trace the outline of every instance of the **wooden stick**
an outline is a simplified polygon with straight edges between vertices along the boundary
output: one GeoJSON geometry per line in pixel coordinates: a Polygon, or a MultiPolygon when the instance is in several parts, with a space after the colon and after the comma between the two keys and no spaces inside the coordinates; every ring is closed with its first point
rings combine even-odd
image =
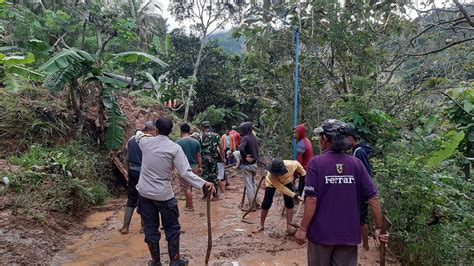
{"type": "Polygon", "coordinates": [[[240,209],[243,209],[245,199],[246,191],[246,187],[244,187],[244,189],[240,205],[240,209]]]}
{"type": "MultiPolygon", "coordinates": [[[[296,215],[297,218],[299,214],[302,206],[304,203],[305,202],[300,200],[296,215]]],[[[305,191],[303,191],[302,196],[303,200],[305,196],[305,191]]]]}
{"type": "Polygon", "coordinates": [[[264,179],[265,181],[265,176],[263,176],[259,182],[257,187],[253,201],[246,213],[243,215],[242,220],[246,219],[245,218],[251,211],[256,202],[257,197],[259,189],[260,189],[261,183],[262,183],[264,179]]]}
{"type": "Polygon", "coordinates": [[[211,220],[210,204],[211,196],[211,191],[209,191],[207,198],[207,220],[208,238],[208,244],[207,248],[205,261],[205,265],[209,265],[208,264],[211,252],[212,246],[212,239],[211,220]]]}
{"type": "MultiPolygon", "coordinates": [[[[387,233],[390,229],[392,225],[391,221],[384,215],[383,218],[383,222],[380,234],[382,235],[387,233]]],[[[381,243],[380,246],[380,266],[385,266],[385,243],[381,243]]]]}

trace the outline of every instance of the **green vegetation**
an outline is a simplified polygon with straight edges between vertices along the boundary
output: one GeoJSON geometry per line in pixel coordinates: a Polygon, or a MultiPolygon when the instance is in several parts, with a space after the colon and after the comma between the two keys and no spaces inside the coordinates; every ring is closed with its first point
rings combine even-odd
{"type": "MultiPolygon", "coordinates": [[[[74,213],[104,200],[107,194],[103,181],[107,156],[100,152],[102,148],[117,151],[123,142],[124,134],[130,132],[135,121],[125,121],[119,99],[125,95],[132,97],[139,107],[167,109],[173,117],[197,123],[209,119],[218,131],[245,121],[253,121],[267,156],[291,158],[292,149],[295,67],[294,30],[298,27],[300,34],[298,122],[304,122],[309,130],[329,118],[339,118],[354,125],[373,150],[372,162],[383,208],[393,222],[391,247],[403,264],[467,264],[474,255],[472,162],[474,137],[474,39],[474,6],[453,0],[434,7],[435,1],[395,1],[389,0],[359,1],[314,0],[302,2],[299,10],[295,1],[263,1],[263,7],[271,12],[265,12],[260,8],[248,8],[243,0],[190,12],[193,7],[184,1],[175,1],[170,6],[171,13],[179,22],[189,18],[193,25],[191,34],[184,30],[170,30],[160,12],[147,0],[118,1],[108,6],[103,0],[71,1],[0,1],[0,141],[6,154],[18,153],[8,161],[22,167],[12,178],[13,208],[24,210],[40,223],[45,216],[36,209],[42,202],[48,209],[74,213]],[[239,53],[229,53],[227,42],[229,33],[215,33],[220,27],[235,24],[231,34],[246,47],[239,53]],[[87,143],[99,143],[99,148],[80,142],[70,142],[72,136],[87,143]],[[218,23],[202,25],[202,16],[211,18],[218,23]]],[[[179,136],[176,126],[172,137],[179,136]]]]}
{"type": "Polygon", "coordinates": [[[39,211],[47,210],[64,212],[73,215],[78,215],[92,206],[103,204],[109,193],[104,178],[107,163],[102,154],[96,152],[94,148],[89,145],[74,141],[63,147],[46,147],[38,145],[33,145],[24,153],[18,156],[10,157],[9,162],[20,167],[19,172],[3,173],[10,177],[11,182],[6,193],[12,192],[11,208],[16,212],[28,213],[34,211],[36,216],[39,211]]]}

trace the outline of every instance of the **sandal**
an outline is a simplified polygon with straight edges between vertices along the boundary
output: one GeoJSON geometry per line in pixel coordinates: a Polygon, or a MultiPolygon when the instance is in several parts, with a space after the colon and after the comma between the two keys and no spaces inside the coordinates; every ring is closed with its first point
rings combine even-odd
{"type": "Polygon", "coordinates": [[[259,226],[254,230],[253,229],[252,233],[258,233],[264,231],[264,227],[263,226],[259,226]]]}
{"type": "Polygon", "coordinates": [[[194,208],[191,208],[186,206],[182,209],[186,212],[193,212],[194,210],[194,208]]]}
{"type": "Polygon", "coordinates": [[[296,234],[296,229],[287,228],[285,232],[286,237],[287,236],[291,236],[296,234]]]}
{"type": "Polygon", "coordinates": [[[291,224],[287,224],[290,226],[297,229],[300,227],[298,224],[294,223],[289,223],[291,224]]]}

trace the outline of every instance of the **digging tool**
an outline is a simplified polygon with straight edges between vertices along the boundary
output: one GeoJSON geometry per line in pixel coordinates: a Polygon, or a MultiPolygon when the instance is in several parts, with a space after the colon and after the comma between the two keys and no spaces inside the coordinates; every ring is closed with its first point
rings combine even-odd
{"type": "MultiPolygon", "coordinates": [[[[297,211],[296,216],[297,218],[299,214],[302,206],[304,203],[305,202],[300,200],[297,211]]],[[[304,190],[301,196],[304,200],[305,195],[305,191],[304,190]]]]}
{"type": "Polygon", "coordinates": [[[256,205],[256,201],[259,189],[260,189],[261,183],[265,180],[265,176],[263,176],[259,182],[256,190],[254,198],[252,203],[249,207],[249,208],[246,212],[242,217],[241,221],[248,223],[252,223],[244,220],[246,216],[250,213],[253,207],[254,206],[256,205]]]}
{"type": "Polygon", "coordinates": [[[207,220],[208,238],[208,244],[207,248],[205,261],[205,265],[208,265],[209,260],[211,252],[212,246],[212,239],[211,220],[210,204],[211,196],[212,192],[209,192],[207,196],[207,220]]]}
{"type": "Polygon", "coordinates": [[[240,209],[243,209],[244,205],[245,198],[246,192],[246,187],[244,187],[244,189],[240,205],[240,209]]]}
{"type": "MultiPolygon", "coordinates": [[[[391,221],[389,220],[387,216],[384,215],[383,218],[383,222],[380,234],[386,234],[390,229],[392,225],[391,221]]],[[[380,266],[385,266],[385,244],[382,244],[381,242],[380,249],[380,266]]]]}

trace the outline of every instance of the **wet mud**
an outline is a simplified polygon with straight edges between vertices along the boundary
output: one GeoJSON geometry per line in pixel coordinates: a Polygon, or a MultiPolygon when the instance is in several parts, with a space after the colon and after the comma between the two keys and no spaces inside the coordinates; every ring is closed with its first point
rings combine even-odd
{"type": "MultiPolygon", "coordinates": [[[[267,220],[265,232],[251,233],[258,223],[259,217],[259,211],[250,213],[246,220],[254,224],[245,223],[241,221],[243,213],[238,207],[243,194],[243,184],[237,176],[231,180],[232,185],[220,201],[211,201],[213,244],[209,265],[306,265],[306,246],[301,246],[295,243],[292,236],[285,236],[286,222],[285,217],[281,215],[283,204],[282,196],[277,194],[267,220]]],[[[52,261],[52,265],[145,265],[149,258],[149,254],[144,241],[144,235],[139,233],[140,223],[139,216],[135,213],[133,217],[129,235],[123,235],[117,230],[122,226],[123,212],[123,207],[118,206],[116,210],[105,210],[91,214],[86,220],[84,225],[89,229],[72,244],[57,254],[52,261]]],[[[195,210],[191,212],[182,210],[184,206],[184,200],[179,200],[180,212],[180,221],[182,229],[181,242],[181,254],[190,259],[190,265],[204,265],[207,243],[206,202],[202,200],[200,191],[193,190],[195,210]]],[[[359,265],[378,265],[378,253],[371,241],[371,251],[365,251],[359,248],[359,265]]],[[[167,263],[168,259],[166,244],[163,232],[161,243],[162,262],[167,263]]],[[[296,222],[300,221],[301,217],[295,217],[296,222]]]]}

